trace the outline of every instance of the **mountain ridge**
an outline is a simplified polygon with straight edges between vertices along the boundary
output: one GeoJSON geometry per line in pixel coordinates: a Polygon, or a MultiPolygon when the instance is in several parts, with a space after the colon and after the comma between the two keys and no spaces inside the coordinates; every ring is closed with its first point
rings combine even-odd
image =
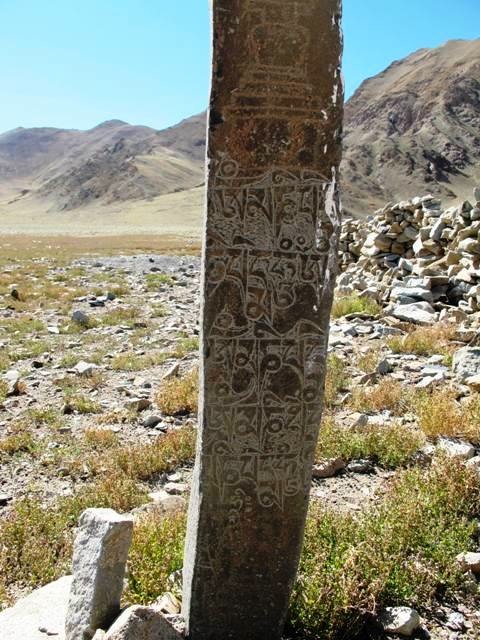
{"type": "MultiPolygon", "coordinates": [[[[452,40],[435,49],[419,49],[403,59],[394,61],[380,73],[364,81],[345,105],[344,136],[344,156],[341,169],[343,199],[346,212],[359,216],[371,213],[389,201],[430,193],[445,199],[458,200],[467,197],[474,185],[480,183],[480,39],[474,40],[452,40]]],[[[53,216],[59,213],[94,210],[98,216],[180,192],[193,193],[204,182],[205,133],[205,111],[162,130],[111,118],[86,131],[51,127],[19,128],[0,134],[0,215],[19,215],[24,210],[45,212],[53,216]]]]}

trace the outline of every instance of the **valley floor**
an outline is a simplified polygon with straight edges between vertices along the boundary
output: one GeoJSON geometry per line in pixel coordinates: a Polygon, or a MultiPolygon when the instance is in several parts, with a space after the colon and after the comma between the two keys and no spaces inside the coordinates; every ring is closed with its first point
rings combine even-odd
{"type": "MultiPolygon", "coordinates": [[[[126,597],[131,602],[149,602],[167,587],[168,574],[180,567],[185,505],[188,497],[197,422],[196,414],[200,264],[193,242],[179,256],[173,255],[176,239],[158,241],[148,236],[125,239],[110,237],[108,247],[94,239],[3,238],[0,271],[0,477],[0,602],[7,604],[41,584],[69,572],[73,525],[85,506],[111,506],[121,511],[135,510],[137,522],[126,597]],[[175,514],[157,518],[165,497],[174,497],[175,514]]],[[[479,638],[480,612],[478,577],[464,573],[454,558],[458,553],[479,550],[478,533],[480,482],[477,469],[480,440],[480,396],[459,385],[451,368],[453,352],[466,345],[458,341],[455,324],[421,328],[383,318],[381,308],[351,299],[336,302],[332,319],[325,413],[311,488],[312,505],[299,585],[292,605],[290,632],[297,635],[302,627],[309,637],[339,638],[342,624],[353,631],[360,615],[370,637],[377,637],[376,615],[382,606],[406,604],[419,609],[423,626],[416,636],[444,640],[479,638]],[[369,543],[369,553],[364,558],[359,551],[369,543]]]]}

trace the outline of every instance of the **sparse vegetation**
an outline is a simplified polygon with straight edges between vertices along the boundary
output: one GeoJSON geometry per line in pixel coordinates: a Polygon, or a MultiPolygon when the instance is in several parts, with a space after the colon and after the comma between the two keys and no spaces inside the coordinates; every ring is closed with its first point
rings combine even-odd
{"type": "Polygon", "coordinates": [[[115,356],[112,361],[112,369],[120,371],[139,371],[154,366],[163,364],[168,358],[170,354],[160,351],[142,355],[138,355],[133,352],[129,352],[121,353],[115,356]]]}
{"type": "Polygon", "coordinates": [[[366,297],[360,297],[356,294],[351,294],[351,295],[335,299],[332,308],[332,318],[338,318],[355,313],[361,313],[375,316],[381,314],[381,308],[373,299],[366,297]]]}
{"type": "Polygon", "coordinates": [[[327,363],[327,367],[325,383],[324,403],[327,408],[331,408],[334,406],[340,391],[348,391],[349,379],[347,373],[347,368],[345,362],[335,354],[328,355],[327,363]]]}
{"type": "Polygon", "coordinates": [[[133,537],[129,555],[128,570],[128,588],[124,596],[125,600],[130,603],[141,604],[149,604],[165,591],[169,591],[168,584],[168,576],[183,567],[183,552],[186,523],[186,517],[184,513],[169,516],[159,515],[154,513],[143,518],[135,524],[133,537]]]}
{"type": "Polygon", "coordinates": [[[299,574],[290,611],[290,629],[300,637],[314,638],[319,637],[331,640],[355,636],[365,624],[366,616],[387,605],[407,605],[424,608],[438,592],[462,590],[463,577],[455,562],[455,555],[470,547],[475,529],[474,517],[479,515],[480,480],[478,476],[459,462],[450,461],[434,465],[429,471],[415,468],[400,472],[382,501],[359,515],[348,514],[325,510],[319,505],[312,506],[308,521],[299,574]]]}
{"type": "Polygon", "coordinates": [[[76,412],[80,414],[96,414],[102,412],[102,408],[99,402],[94,399],[90,398],[84,394],[66,394],[65,399],[66,404],[71,410],[76,412]]]}
{"type": "Polygon", "coordinates": [[[419,327],[403,336],[394,336],[388,341],[388,345],[394,353],[409,353],[421,356],[428,356],[436,354],[443,355],[447,358],[451,357],[454,348],[450,341],[454,338],[457,327],[453,324],[440,323],[435,325],[426,327],[419,327]]]}
{"type": "MultiPolygon", "coordinates": [[[[86,465],[96,479],[70,497],[60,498],[52,505],[48,507],[39,503],[36,497],[22,499],[16,503],[7,518],[0,520],[0,592],[6,594],[12,585],[34,587],[48,582],[66,573],[70,566],[73,529],[82,511],[88,507],[110,507],[120,512],[125,512],[147,501],[145,491],[138,481],[148,479],[157,474],[167,472],[193,459],[195,436],[193,429],[181,429],[159,438],[155,442],[131,447],[122,447],[115,444],[111,435],[102,435],[89,429],[85,437],[86,444],[95,450],[91,457],[86,459],[86,465]]],[[[140,593],[147,583],[148,566],[139,567],[137,575],[140,593]]]]}
{"type": "Polygon", "coordinates": [[[173,415],[183,413],[195,413],[198,409],[198,394],[199,390],[198,383],[198,370],[189,371],[185,376],[178,378],[173,378],[164,382],[162,386],[156,395],[156,402],[162,412],[168,415],[173,415]]]}
{"type": "Polygon", "coordinates": [[[346,427],[337,424],[332,416],[326,416],[322,423],[316,454],[316,459],[341,457],[346,463],[353,459],[366,458],[384,467],[395,468],[408,462],[412,457],[425,442],[425,436],[419,431],[398,423],[384,424],[374,424],[363,427],[346,427]]]}
{"type": "Polygon", "coordinates": [[[352,393],[351,404],[353,409],[361,412],[374,413],[384,411],[389,411],[396,415],[400,415],[408,409],[409,393],[401,383],[390,378],[385,378],[373,386],[359,387],[355,388],[352,393]]]}
{"type": "Polygon", "coordinates": [[[146,275],[146,285],[148,291],[156,291],[162,286],[168,285],[169,286],[174,284],[174,279],[170,275],[163,273],[153,273],[146,275]]]}
{"type": "Polygon", "coordinates": [[[480,394],[475,394],[460,402],[454,389],[436,389],[430,392],[424,392],[417,394],[414,400],[414,406],[418,416],[419,426],[428,437],[435,439],[441,436],[459,438],[466,438],[476,444],[480,444],[480,394]]]}

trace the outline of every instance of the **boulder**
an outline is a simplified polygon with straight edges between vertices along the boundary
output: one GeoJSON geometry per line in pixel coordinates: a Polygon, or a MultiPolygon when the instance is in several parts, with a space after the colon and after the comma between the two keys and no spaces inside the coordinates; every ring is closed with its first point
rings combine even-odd
{"type": "Polygon", "coordinates": [[[480,374],[480,347],[465,347],[458,350],[454,355],[452,368],[457,378],[460,382],[464,382],[470,378],[474,378],[480,374]]]}
{"type": "Polygon", "coordinates": [[[313,478],[320,479],[328,478],[332,477],[345,468],[346,465],[344,460],[338,456],[337,458],[333,458],[325,459],[314,465],[312,469],[312,474],[313,478]]]}
{"type": "Polygon", "coordinates": [[[431,305],[427,302],[418,302],[411,304],[399,305],[395,306],[391,313],[392,316],[400,320],[420,325],[429,325],[434,323],[437,318],[437,314],[431,305]]]}
{"type": "Polygon", "coordinates": [[[410,637],[420,625],[420,616],[416,610],[408,607],[388,607],[379,615],[379,621],[386,633],[392,633],[410,637]]]}
{"type": "Polygon", "coordinates": [[[449,456],[456,457],[463,460],[469,460],[475,457],[475,448],[470,444],[466,442],[455,441],[445,438],[441,438],[437,445],[437,449],[443,452],[449,456]]]}
{"type": "Polygon", "coordinates": [[[98,366],[92,363],[90,363],[83,361],[78,362],[74,369],[75,373],[81,376],[89,377],[93,375],[93,374],[98,368],[98,366]]]}
{"type": "Polygon", "coordinates": [[[89,325],[90,321],[89,315],[80,310],[75,310],[72,314],[72,320],[76,323],[82,326],[86,327],[89,325]]]}
{"type": "Polygon", "coordinates": [[[66,576],[34,591],[29,595],[21,599],[12,607],[0,613],[0,639],[5,640],[45,640],[48,636],[58,640],[65,640],[64,630],[69,593],[72,580],[71,576],[66,576]]]}
{"type": "Polygon", "coordinates": [[[160,608],[154,605],[149,607],[145,606],[134,605],[126,609],[108,630],[105,636],[105,640],[184,640],[185,636],[185,627],[183,618],[178,615],[173,615],[163,614],[160,608]]]}
{"type": "Polygon", "coordinates": [[[459,564],[461,568],[465,573],[469,571],[475,574],[480,574],[480,553],[466,552],[458,555],[456,559],[459,564]]]}

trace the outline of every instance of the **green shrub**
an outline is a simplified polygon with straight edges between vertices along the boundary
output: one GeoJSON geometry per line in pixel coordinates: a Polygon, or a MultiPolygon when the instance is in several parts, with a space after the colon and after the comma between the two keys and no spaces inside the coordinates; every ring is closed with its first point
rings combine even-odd
{"type": "Polygon", "coordinates": [[[461,588],[463,577],[455,560],[457,554],[471,547],[475,525],[473,519],[479,512],[480,483],[478,475],[460,462],[449,460],[434,465],[427,472],[423,469],[409,469],[400,473],[381,502],[358,516],[325,510],[317,504],[313,504],[309,516],[298,578],[291,603],[289,622],[290,630],[296,637],[332,640],[354,637],[362,628],[366,614],[374,613],[378,608],[391,605],[407,605],[422,608],[431,603],[436,595],[461,588]]]}
{"type": "Polygon", "coordinates": [[[132,545],[129,552],[128,573],[128,588],[125,594],[126,602],[137,604],[148,604],[155,600],[164,592],[169,590],[167,580],[170,574],[182,568],[186,520],[185,514],[181,513],[176,515],[168,516],[161,514],[154,514],[146,516],[135,524],[132,545]]]}
{"type": "Polygon", "coordinates": [[[382,309],[380,305],[370,298],[366,297],[360,297],[356,294],[352,294],[334,300],[332,308],[332,317],[337,318],[356,313],[362,313],[374,316],[380,314],[382,309]]]}

